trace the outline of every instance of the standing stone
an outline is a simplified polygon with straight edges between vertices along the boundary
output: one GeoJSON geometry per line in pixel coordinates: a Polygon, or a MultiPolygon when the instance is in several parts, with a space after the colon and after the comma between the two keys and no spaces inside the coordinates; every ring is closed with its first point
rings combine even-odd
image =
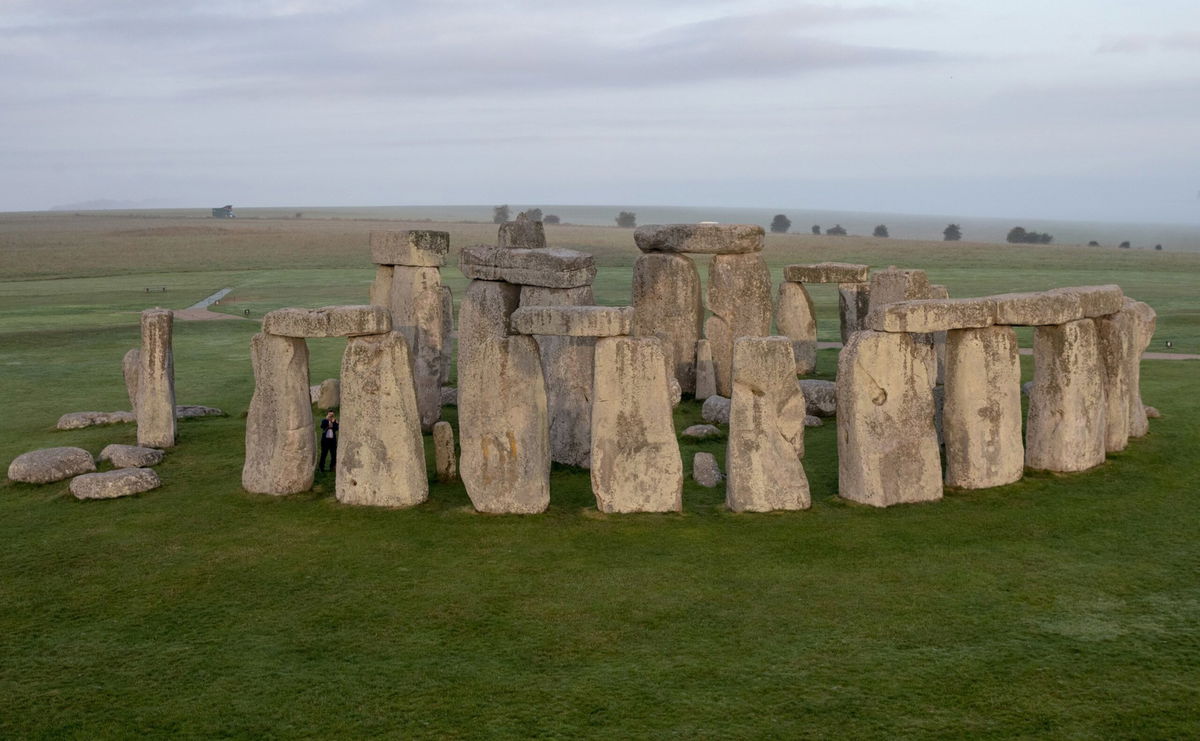
{"type": "MultiPolygon", "coordinates": [[[[937,366],[936,383],[940,385],[945,383],[946,348],[947,334],[946,330],[939,330],[931,333],[931,339],[934,349],[937,366]]],[[[946,286],[938,284],[929,286],[929,299],[949,299],[949,292],[946,286]]],[[[982,305],[989,308],[987,302],[978,302],[972,306],[982,305]]],[[[992,324],[989,316],[988,324],[992,324]]]]}
{"type": "Polygon", "coordinates": [[[1142,355],[1150,343],[1156,327],[1156,311],[1144,302],[1126,300],[1124,306],[1132,312],[1133,321],[1130,365],[1127,373],[1130,391],[1129,424],[1129,433],[1131,437],[1142,437],[1148,433],[1149,425],[1140,390],[1140,368],[1142,355]]]}
{"type": "Polygon", "coordinates": [[[692,477],[699,484],[707,488],[716,488],[725,478],[714,455],[708,452],[696,452],[693,459],[692,477]]]}
{"type": "Polygon", "coordinates": [[[817,345],[817,327],[815,313],[811,297],[803,284],[785,281],[780,284],[776,320],[779,332],[791,339],[796,366],[795,373],[808,376],[816,371],[817,345]]]}
{"type": "Polygon", "coordinates": [[[659,338],[682,390],[690,392],[696,388],[695,352],[697,342],[701,336],[703,312],[700,277],[694,261],[686,255],[666,253],[644,253],[635,261],[633,282],[634,336],[654,336],[659,338]]]}
{"type": "Polygon", "coordinates": [[[341,402],[340,383],[339,379],[333,378],[323,380],[318,387],[317,398],[315,402],[319,409],[328,410],[340,407],[341,402]]]}
{"type": "Polygon", "coordinates": [[[902,301],[931,298],[931,290],[926,273],[922,270],[899,269],[892,267],[872,273],[869,291],[869,314],[874,312],[889,304],[902,301]]]}
{"type": "Polygon", "coordinates": [[[838,285],[839,295],[839,319],[841,342],[846,343],[853,332],[859,331],[865,328],[865,320],[869,312],[870,285],[866,283],[843,283],[838,285]]]}
{"type": "MultiPolygon", "coordinates": [[[[589,336],[533,335],[538,346],[547,395],[551,457],[554,462],[587,468],[590,464],[591,446],[591,413],[595,339],[589,336]]],[[[589,306],[595,304],[591,285],[566,289],[526,286],[521,287],[520,306],[589,306]]]]}
{"type": "Polygon", "coordinates": [[[805,402],[795,377],[795,362],[791,340],[787,337],[745,338],[735,341],[733,370],[734,376],[726,457],[727,476],[726,505],[734,512],[807,509],[811,504],[808,481],[802,464],[805,402]]]}
{"type": "Polygon", "coordinates": [[[682,507],[683,470],[681,456],[673,425],[667,375],[666,356],[658,339],[653,337],[607,337],[597,340],[595,354],[595,391],[592,415],[592,457],[591,480],[599,511],[611,513],[680,511],[682,507]]]}
{"type": "Polygon", "coordinates": [[[389,307],[392,285],[394,278],[394,265],[376,265],[376,276],[369,289],[369,304],[377,306],[389,307]]]}
{"type": "Polygon", "coordinates": [[[936,500],[942,497],[941,461],[934,420],[933,380],[935,369],[932,346],[911,335],[864,330],[853,334],[839,357],[836,394],[839,471],[839,497],[879,507],[901,503],[936,500]]]}
{"type": "Polygon", "coordinates": [[[444,386],[449,384],[453,359],[454,325],[453,298],[452,288],[443,284],[441,288],[442,306],[442,344],[440,384],[444,386]]]}
{"type": "Polygon", "coordinates": [[[525,212],[520,212],[514,221],[502,223],[498,229],[498,239],[497,243],[499,247],[510,248],[539,249],[547,246],[543,222],[530,219],[525,212]]]}
{"type": "Polygon", "coordinates": [[[712,395],[706,399],[702,406],[702,418],[707,422],[718,424],[728,424],[730,420],[731,404],[731,399],[718,395],[712,395]]]}
{"type": "Polygon", "coordinates": [[[453,428],[448,421],[443,420],[436,423],[433,427],[433,438],[435,458],[435,465],[438,481],[445,483],[453,482],[458,480],[457,463],[457,457],[455,453],[455,442],[453,428]]]}
{"type": "Polygon", "coordinates": [[[474,280],[469,283],[460,305],[458,329],[458,355],[457,359],[458,377],[460,385],[470,354],[486,338],[504,338],[510,334],[510,317],[519,305],[521,287],[501,281],[474,280]]]}
{"type": "Polygon", "coordinates": [[[1094,319],[1098,335],[1100,361],[1103,374],[1103,385],[1105,396],[1105,438],[1106,452],[1119,452],[1128,446],[1130,423],[1130,385],[1129,372],[1134,340],[1134,316],[1128,308],[1114,314],[1094,319]]]}
{"type": "Polygon", "coordinates": [[[707,292],[708,308],[713,314],[705,322],[705,334],[711,344],[715,367],[718,393],[729,397],[732,387],[733,342],[738,338],[745,336],[756,337],[767,336],[770,331],[773,307],[770,272],[760,253],[715,255],[710,265],[707,292]]]}
{"type": "Polygon", "coordinates": [[[338,459],[336,471],[336,497],[342,503],[388,507],[407,507],[426,501],[428,489],[424,452],[412,374],[412,365],[406,340],[398,331],[389,334],[353,337],[347,341],[341,367],[342,397],[338,459]]]}
{"type": "Polygon", "coordinates": [[[694,398],[698,401],[703,401],[717,394],[715,372],[713,364],[711,345],[708,339],[701,339],[696,341],[696,352],[695,391],[694,398]]]}
{"type": "Polygon", "coordinates": [[[443,302],[439,267],[415,267],[395,265],[389,305],[392,316],[392,327],[404,336],[409,346],[413,364],[413,379],[415,386],[422,430],[428,432],[440,417],[440,397],[444,332],[442,312],[443,302]]]}
{"type": "Polygon", "coordinates": [[[137,417],[137,442],[144,447],[168,448],[175,445],[176,431],[175,400],[172,337],[173,313],[169,310],[156,308],[143,311],[141,317],[141,341],[138,390],[136,409],[137,417]]]}
{"type": "Polygon", "coordinates": [[[1082,471],[1103,463],[1105,456],[1105,402],[1102,371],[1099,359],[1097,331],[1093,319],[1082,319],[1058,325],[1036,327],[1034,333],[1034,378],[1029,397],[1026,437],[1026,466],[1035,469],[1062,472],[1082,471]]]}
{"type": "Polygon", "coordinates": [[[942,413],[946,456],[945,483],[949,486],[975,490],[1017,482],[1023,474],[1024,458],[1021,424],[1020,366],[1015,332],[1009,327],[995,327],[949,330],[947,334],[945,399],[942,413]]]}
{"type": "Polygon", "coordinates": [[[550,455],[546,391],[536,343],[530,336],[493,337],[483,336],[472,349],[465,364],[460,354],[459,374],[460,474],[473,505],[479,512],[532,514],[544,511],[549,503],[550,455]]]}
{"type": "Polygon", "coordinates": [[[255,390],[247,413],[245,459],[242,477],[243,486],[248,492],[281,495],[308,491],[312,486],[316,461],[313,416],[308,391],[309,383],[308,350],[304,339],[258,333],[251,340],[251,352],[255,383],[255,390]]]}
{"type": "Polygon", "coordinates": [[[123,375],[131,410],[136,414],[138,389],[140,373],[140,348],[131,348],[123,358],[122,365],[123,375]]]}

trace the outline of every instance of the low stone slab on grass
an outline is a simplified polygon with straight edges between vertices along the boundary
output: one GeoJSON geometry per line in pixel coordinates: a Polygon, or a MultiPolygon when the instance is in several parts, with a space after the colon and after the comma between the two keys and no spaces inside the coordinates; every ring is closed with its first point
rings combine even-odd
{"type": "Polygon", "coordinates": [[[864,283],[868,281],[869,265],[829,262],[825,263],[788,265],[784,269],[784,278],[785,282],[810,283],[864,283]]]}
{"type": "Polygon", "coordinates": [[[635,243],[642,252],[661,252],[707,254],[737,254],[763,251],[765,230],[760,226],[745,224],[668,224],[664,225],[648,225],[637,228],[634,234],[635,243]]]}
{"type": "Polygon", "coordinates": [[[720,436],[722,433],[720,429],[713,425],[709,424],[692,425],[684,429],[680,434],[684,437],[695,439],[705,439],[720,436]]]}
{"type": "Polygon", "coordinates": [[[373,263],[380,265],[397,265],[417,267],[440,267],[444,265],[449,251],[449,233],[443,231],[421,230],[410,230],[406,231],[370,231],[369,240],[373,263]]]}
{"type": "Polygon", "coordinates": [[[73,478],[69,486],[72,493],[77,499],[111,499],[149,491],[160,486],[161,482],[156,472],[148,468],[127,468],[106,472],[84,474],[73,478]]]}
{"type": "Polygon", "coordinates": [[[262,331],[268,335],[299,338],[348,337],[353,336],[383,334],[392,331],[392,315],[386,307],[366,305],[326,306],[318,309],[286,308],[268,312],[263,318],[262,331]]]}
{"type": "Polygon", "coordinates": [[[225,414],[221,409],[213,407],[201,405],[177,405],[175,408],[176,417],[179,419],[203,417],[208,416],[225,416],[225,414]]]}
{"type": "Polygon", "coordinates": [[[465,247],[460,254],[460,270],[467,278],[480,280],[503,281],[511,284],[540,286],[552,288],[573,288],[592,284],[596,273],[594,258],[589,254],[562,248],[506,248],[484,245],[465,247]]]}
{"type": "Polygon", "coordinates": [[[81,474],[95,471],[96,467],[92,455],[82,448],[74,447],[54,447],[27,452],[14,459],[10,464],[7,473],[9,480],[27,483],[40,484],[56,482],[81,474]]]}
{"type": "Polygon", "coordinates": [[[904,301],[889,304],[869,314],[866,323],[868,328],[876,331],[925,333],[974,328],[984,328],[992,325],[994,318],[994,304],[990,298],[947,299],[942,298],[904,301]]]}
{"type": "Polygon", "coordinates": [[[605,337],[630,335],[635,314],[633,307],[577,306],[522,306],[511,315],[511,326],[513,331],[520,334],[583,337],[605,337]]]}
{"type": "Polygon", "coordinates": [[[136,416],[133,412],[125,411],[104,412],[94,411],[86,411],[63,414],[56,423],[56,430],[69,430],[80,429],[92,426],[120,423],[129,423],[136,422],[136,416]]]}
{"type": "Polygon", "coordinates": [[[164,451],[160,449],[120,444],[110,444],[101,451],[99,458],[100,462],[109,461],[116,468],[122,469],[127,468],[139,468],[153,466],[161,462],[164,456],[164,451]]]}

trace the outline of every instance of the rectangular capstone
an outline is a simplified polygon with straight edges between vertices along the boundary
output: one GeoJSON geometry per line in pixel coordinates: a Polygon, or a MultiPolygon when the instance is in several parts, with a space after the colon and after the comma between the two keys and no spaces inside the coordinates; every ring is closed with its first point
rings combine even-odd
{"type": "Polygon", "coordinates": [[[478,245],[464,248],[460,254],[460,269],[466,278],[482,280],[502,281],[519,285],[530,285],[554,288],[573,288],[592,284],[596,273],[594,258],[589,254],[562,248],[503,248],[495,246],[478,245]]]}
{"type": "Polygon", "coordinates": [[[867,318],[867,328],[875,331],[927,333],[961,329],[989,327],[993,324],[993,302],[986,298],[947,299],[931,299],[903,301],[886,305],[870,313],[867,318]]]}
{"type": "Polygon", "coordinates": [[[399,265],[417,267],[439,267],[444,266],[449,249],[449,232],[426,230],[411,230],[409,231],[372,231],[369,235],[369,240],[373,262],[378,265],[399,265]]]}
{"type": "Polygon", "coordinates": [[[642,252],[660,252],[710,254],[737,254],[763,251],[765,232],[761,226],[746,224],[729,224],[701,223],[690,224],[647,225],[637,228],[634,234],[635,243],[642,252]]]}
{"type": "Polygon", "coordinates": [[[1042,326],[1059,325],[1085,318],[1092,318],[1115,313],[1122,309],[1124,298],[1121,289],[1115,285],[1062,288],[1039,292],[1004,294],[989,297],[995,302],[995,325],[1042,326]]]}
{"type": "Polygon", "coordinates": [[[511,326],[514,332],[519,334],[588,337],[626,336],[631,333],[634,314],[634,307],[572,306],[526,306],[512,313],[511,326]]]}
{"type": "Polygon", "coordinates": [[[807,283],[864,283],[868,281],[869,265],[830,262],[816,264],[800,265],[789,265],[784,268],[784,280],[788,282],[807,283]]]}
{"type": "Polygon", "coordinates": [[[264,333],[276,336],[299,338],[345,337],[390,333],[392,326],[391,314],[387,308],[379,306],[345,305],[325,307],[316,309],[286,308],[268,312],[263,319],[262,328],[264,333]]]}

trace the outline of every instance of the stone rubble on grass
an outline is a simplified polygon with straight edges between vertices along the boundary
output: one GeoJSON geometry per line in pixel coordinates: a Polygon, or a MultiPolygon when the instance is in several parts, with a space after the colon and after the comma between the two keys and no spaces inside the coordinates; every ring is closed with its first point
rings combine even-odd
{"type": "Polygon", "coordinates": [[[101,451],[98,459],[102,462],[108,461],[116,468],[139,468],[150,467],[158,464],[163,460],[164,451],[159,449],[119,444],[110,444],[101,451]]]}
{"type": "Polygon", "coordinates": [[[705,452],[697,452],[693,459],[692,476],[694,481],[707,488],[714,488],[718,486],[725,480],[715,456],[711,453],[705,452]]]}
{"type": "Polygon", "coordinates": [[[1162,418],[1162,414],[1158,408],[1151,406],[1144,406],[1145,413],[1148,419],[1158,419],[1162,418]]]}
{"type": "Polygon", "coordinates": [[[680,434],[683,437],[695,439],[703,439],[720,436],[722,434],[720,429],[713,425],[709,424],[697,424],[686,427],[680,434]]]}
{"type": "Polygon", "coordinates": [[[718,424],[727,424],[729,420],[731,402],[729,398],[717,395],[714,395],[707,398],[702,405],[702,418],[707,422],[718,424]]]}
{"type": "Polygon", "coordinates": [[[69,488],[72,494],[79,500],[98,499],[111,499],[145,492],[158,488],[161,482],[156,472],[149,468],[133,467],[98,473],[90,473],[77,476],[70,481],[69,488]]]}
{"type": "Polygon", "coordinates": [[[823,426],[824,422],[820,417],[810,415],[806,415],[804,419],[804,426],[810,428],[823,426]]]}
{"type": "Polygon", "coordinates": [[[807,415],[819,417],[834,417],[837,412],[837,383],[832,381],[817,379],[799,379],[799,385],[806,401],[807,415]]]}
{"type": "Polygon", "coordinates": [[[175,410],[177,419],[193,418],[211,416],[225,416],[225,414],[221,409],[213,407],[201,405],[176,405],[175,410]]]}
{"type": "Polygon", "coordinates": [[[80,429],[92,426],[120,423],[129,423],[138,421],[135,413],[127,411],[101,412],[94,411],[87,411],[63,414],[56,423],[56,430],[71,430],[80,429]]]}
{"type": "Polygon", "coordinates": [[[7,475],[10,480],[24,483],[41,484],[56,482],[82,474],[95,471],[96,467],[92,455],[82,448],[74,447],[56,447],[30,451],[16,457],[9,465],[7,475]]]}

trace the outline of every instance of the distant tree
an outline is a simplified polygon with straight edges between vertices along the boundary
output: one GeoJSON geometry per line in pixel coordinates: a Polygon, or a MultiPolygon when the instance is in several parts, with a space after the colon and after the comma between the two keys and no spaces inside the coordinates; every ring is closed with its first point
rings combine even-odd
{"type": "Polygon", "coordinates": [[[618,226],[624,228],[634,228],[636,225],[636,212],[621,211],[618,215],[615,220],[618,226]]]}
{"type": "Polygon", "coordinates": [[[560,217],[556,215],[552,214],[548,214],[542,219],[544,223],[549,224],[560,224],[560,217]]]}
{"type": "Polygon", "coordinates": [[[506,204],[504,205],[496,206],[493,210],[493,223],[498,224],[504,223],[510,220],[510,207],[506,204]]]}
{"type": "Polygon", "coordinates": [[[791,226],[791,222],[785,214],[778,214],[774,216],[770,226],[770,231],[773,233],[787,233],[791,226]]]}
{"type": "Polygon", "coordinates": [[[944,241],[960,241],[962,237],[962,233],[960,225],[951,223],[943,230],[944,241]]]}
{"type": "Polygon", "coordinates": [[[543,213],[542,209],[538,208],[534,208],[524,212],[527,218],[532,221],[543,221],[543,213]]]}
{"type": "Polygon", "coordinates": [[[873,232],[873,236],[877,238],[889,238],[889,233],[886,225],[880,224],[875,227],[873,232]]]}
{"type": "Polygon", "coordinates": [[[810,228],[813,235],[821,235],[821,227],[818,225],[814,225],[810,228]]]}
{"type": "Polygon", "coordinates": [[[1011,229],[1007,235],[1006,239],[1009,243],[1044,244],[1048,244],[1052,242],[1053,236],[1047,233],[1041,233],[1034,231],[1027,231],[1022,227],[1018,226],[1011,229]]]}
{"type": "Polygon", "coordinates": [[[1088,246],[1093,247],[1098,247],[1100,246],[1099,242],[1095,240],[1092,240],[1088,242],[1088,246]]]}
{"type": "Polygon", "coordinates": [[[826,234],[829,235],[839,236],[843,236],[847,235],[847,230],[839,224],[838,224],[833,227],[826,229],[826,234]]]}
{"type": "Polygon", "coordinates": [[[1156,244],[1154,250],[1159,251],[1163,250],[1163,248],[1162,244],[1156,244]]]}
{"type": "Polygon", "coordinates": [[[1123,241],[1119,244],[1119,248],[1124,249],[1130,249],[1132,244],[1128,241],[1123,241]]]}

